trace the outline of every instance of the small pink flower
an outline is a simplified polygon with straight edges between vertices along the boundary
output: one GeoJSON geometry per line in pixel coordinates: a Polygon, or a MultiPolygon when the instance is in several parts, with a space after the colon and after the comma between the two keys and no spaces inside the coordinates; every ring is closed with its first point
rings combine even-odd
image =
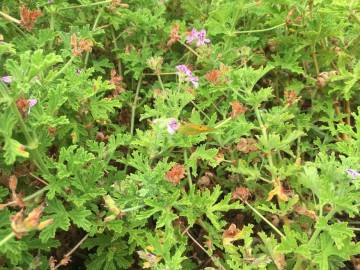
{"type": "Polygon", "coordinates": [[[37,103],[38,102],[37,99],[29,99],[28,102],[29,107],[28,112],[28,114],[30,114],[31,108],[35,106],[37,103]]]}
{"type": "Polygon", "coordinates": [[[186,43],[190,44],[196,41],[196,46],[198,47],[206,45],[208,43],[210,43],[210,39],[206,38],[206,30],[202,29],[203,30],[197,31],[197,30],[193,28],[191,32],[187,35],[186,39],[186,43]]]}
{"type": "Polygon", "coordinates": [[[185,65],[180,65],[176,66],[176,68],[178,71],[177,73],[180,78],[180,80],[183,79],[185,79],[185,81],[191,82],[195,88],[197,88],[199,84],[198,85],[198,80],[199,80],[197,76],[193,76],[193,74],[191,70],[185,65]]]}
{"type": "Polygon", "coordinates": [[[347,169],[346,172],[352,179],[356,179],[356,178],[360,177],[360,173],[358,171],[351,169],[347,169]]]}
{"type": "Polygon", "coordinates": [[[173,135],[180,126],[178,122],[175,118],[171,118],[170,120],[169,118],[167,125],[167,129],[168,133],[172,135],[172,133],[173,135]]]}
{"type": "Polygon", "coordinates": [[[190,44],[195,40],[198,38],[198,32],[194,27],[191,32],[187,35],[186,39],[186,43],[190,44]]]}
{"type": "Polygon", "coordinates": [[[185,65],[180,65],[176,66],[177,71],[178,69],[178,74],[179,76],[183,74],[183,75],[188,76],[192,76],[192,71],[185,65]]]}
{"type": "Polygon", "coordinates": [[[198,77],[194,76],[190,76],[192,77],[188,77],[187,80],[193,84],[194,88],[197,88],[199,86],[198,79],[199,81],[198,77]]]}
{"type": "Polygon", "coordinates": [[[30,108],[36,105],[38,101],[36,100],[38,99],[29,99],[28,102],[29,102],[29,106],[30,108]]]}
{"type": "Polygon", "coordinates": [[[206,30],[202,30],[199,32],[198,33],[197,38],[198,36],[197,44],[195,44],[199,47],[200,46],[207,45],[205,44],[210,43],[210,39],[206,38],[206,30]]]}
{"type": "Polygon", "coordinates": [[[4,83],[9,84],[12,82],[12,77],[10,76],[3,76],[1,79],[4,83]]]}

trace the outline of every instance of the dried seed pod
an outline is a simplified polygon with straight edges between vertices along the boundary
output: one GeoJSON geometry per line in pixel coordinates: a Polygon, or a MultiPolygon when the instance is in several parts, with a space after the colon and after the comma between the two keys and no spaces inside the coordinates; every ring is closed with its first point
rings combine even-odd
{"type": "Polygon", "coordinates": [[[251,193],[249,189],[245,187],[238,187],[233,191],[232,195],[232,199],[235,200],[239,199],[243,201],[247,201],[251,196],[251,193]]]}
{"type": "Polygon", "coordinates": [[[171,170],[168,171],[165,176],[166,180],[175,185],[179,184],[181,179],[183,179],[185,176],[185,169],[184,165],[179,164],[175,164],[171,169],[171,170]]]}

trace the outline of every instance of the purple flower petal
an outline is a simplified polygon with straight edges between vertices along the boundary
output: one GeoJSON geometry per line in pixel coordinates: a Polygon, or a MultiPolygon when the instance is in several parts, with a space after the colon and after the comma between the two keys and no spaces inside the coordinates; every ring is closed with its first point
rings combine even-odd
{"type": "Polygon", "coordinates": [[[198,38],[197,44],[198,48],[200,46],[206,45],[204,44],[210,43],[210,39],[207,39],[206,36],[206,30],[202,29],[204,30],[202,30],[199,32],[198,33],[197,39],[198,38]]]}
{"type": "Polygon", "coordinates": [[[199,85],[198,81],[199,81],[198,77],[194,76],[191,76],[190,78],[189,76],[187,80],[192,83],[195,88],[197,88],[199,85]]]}
{"type": "Polygon", "coordinates": [[[173,134],[174,134],[179,127],[180,126],[178,122],[175,118],[171,118],[171,120],[170,118],[167,124],[167,129],[168,133],[172,135],[173,134]]]}
{"type": "Polygon", "coordinates": [[[176,66],[176,68],[178,71],[178,75],[192,76],[192,71],[185,65],[180,65],[176,66]]]}
{"type": "Polygon", "coordinates": [[[187,35],[186,39],[186,43],[190,44],[196,41],[196,46],[198,47],[208,44],[206,43],[210,43],[210,39],[206,38],[206,30],[204,29],[197,31],[197,30],[193,28],[191,32],[187,35]]]}
{"type": "Polygon", "coordinates": [[[187,35],[186,39],[186,43],[190,44],[195,40],[198,38],[198,32],[194,27],[191,32],[187,35]]]}
{"type": "Polygon", "coordinates": [[[36,105],[38,101],[36,100],[38,99],[30,99],[28,100],[29,104],[29,108],[31,108],[36,105]]]}
{"type": "Polygon", "coordinates": [[[346,172],[352,179],[355,179],[360,176],[360,173],[358,171],[351,169],[347,169],[346,172]]]}
{"type": "Polygon", "coordinates": [[[12,76],[3,76],[1,79],[4,83],[9,84],[12,82],[12,76]]]}

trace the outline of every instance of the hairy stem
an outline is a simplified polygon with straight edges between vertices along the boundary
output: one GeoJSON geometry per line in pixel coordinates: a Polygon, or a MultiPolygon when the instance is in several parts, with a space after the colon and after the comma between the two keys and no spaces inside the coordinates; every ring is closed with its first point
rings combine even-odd
{"type": "Polygon", "coordinates": [[[259,212],[252,206],[246,201],[244,201],[247,206],[257,215],[271,227],[276,233],[282,237],[286,238],[285,237],[285,235],[277,228],[267,219],[259,212]]]}
{"type": "Polygon", "coordinates": [[[17,24],[21,24],[21,21],[5,13],[0,11],[0,15],[4,17],[5,19],[9,21],[17,24]]]}
{"type": "Polygon", "coordinates": [[[9,234],[0,241],[0,247],[6,243],[10,240],[16,235],[14,234],[16,233],[12,232],[9,234]]]}
{"type": "Polygon", "coordinates": [[[264,32],[273,30],[277,28],[279,28],[286,25],[286,23],[282,23],[280,24],[279,24],[269,28],[260,29],[252,30],[236,31],[233,33],[237,34],[254,33],[264,32]]]}
{"type": "Polygon", "coordinates": [[[142,81],[142,75],[140,75],[138,82],[134,99],[132,107],[131,119],[131,123],[130,130],[131,135],[133,135],[134,131],[134,127],[135,117],[136,110],[138,98],[139,93],[142,81]]]}

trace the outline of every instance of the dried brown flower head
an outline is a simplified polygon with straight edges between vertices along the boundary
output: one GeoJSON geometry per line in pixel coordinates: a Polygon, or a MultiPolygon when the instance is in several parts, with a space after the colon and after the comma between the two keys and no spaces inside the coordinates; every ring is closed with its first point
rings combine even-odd
{"type": "Polygon", "coordinates": [[[229,227],[228,229],[223,232],[223,244],[224,246],[229,245],[234,241],[239,240],[242,236],[242,231],[238,229],[236,225],[233,222],[229,227]]]}
{"type": "Polygon", "coordinates": [[[285,101],[289,107],[290,106],[291,106],[297,102],[300,98],[294,90],[289,90],[291,91],[285,91],[284,94],[285,101]]]}
{"type": "Polygon", "coordinates": [[[245,113],[248,109],[248,108],[238,101],[234,101],[232,102],[231,103],[232,110],[231,115],[231,117],[235,118],[237,116],[245,113]]]}
{"type": "Polygon", "coordinates": [[[232,194],[232,199],[235,200],[239,199],[243,201],[246,201],[251,197],[251,193],[248,188],[244,187],[237,187],[233,193],[232,194]]]}
{"type": "Polygon", "coordinates": [[[16,105],[19,111],[24,118],[29,108],[29,102],[28,100],[23,98],[19,98],[16,102],[16,105]]]}
{"type": "Polygon", "coordinates": [[[316,211],[310,210],[309,210],[304,206],[299,205],[295,205],[294,208],[294,210],[297,214],[306,216],[314,220],[317,220],[318,218],[318,217],[315,212],[316,211]]]}
{"type": "Polygon", "coordinates": [[[90,52],[92,51],[93,43],[91,40],[87,40],[83,39],[79,41],[78,41],[77,37],[75,33],[74,32],[71,36],[71,41],[70,41],[72,48],[72,52],[73,56],[80,56],[84,51],[86,52],[90,52]]]}
{"type": "Polygon", "coordinates": [[[238,229],[237,228],[235,224],[233,222],[229,227],[228,229],[223,232],[223,237],[231,237],[231,238],[235,236],[240,230],[238,229]]]}
{"type": "Polygon", "coordinates": [[[20,16],[21,20],[20,23],[26,30],[31,31],[38,17],[42,14],[40,10],[34,10],[32,11],[23,5],[23,6],[20,7],[20,16]]]}
{"type": "Polygon", "coordinates": [[[168,42],[167,41],[167,45],[168,49],[170,47],[178,41],[180,40],[179,30],[180,26],[177,24],[175,24],[171,29],[168,42]]]}
{"type": "Polygon", "coordinates": [[[184,165],[179,164],[175,164],[171,169],[171,170],[168,171],[165,176],[166,180],[170,182],[175,185],[179,184],[181,179],[183,179],[185,176],[185,169],[184,165]]]}
{"type": "Polygon", "coordinates": [[[323,88],[327,85],[331,78],[332,77],[338,74],[338,72],[333,70],[333,71],[326,72],[322,72],[318,75],[317,80],[317,85],[319,88],[323,88]]]}
{"type": "Polygon", "coordinates": [[[252,138],[241,138],[238,143],[236,147],[238,151],[248,154],[247,153],[253,152],[258,150],[258,148],[256,145],[256,140],[252,138]]]}
{"type": "Polygon", "coordinates": [[[207,72],[205,76],[206,80],[215,85],[218,85],[220,82],[220,78],[221,74],[220,70],[218,70],[214,69],[216,70],[212,70],[208,72],[207,72]]]}
{"type": "Polygon", "coordinates": [[[115,88],[112,94],[113,97],[115,97],[117,96],[125,90],[123,86],[123,77],[117,74],[117,73],[115,69],[112,69],[111,72],[111,76],[110,83],[115,86],[115,88]]]}

